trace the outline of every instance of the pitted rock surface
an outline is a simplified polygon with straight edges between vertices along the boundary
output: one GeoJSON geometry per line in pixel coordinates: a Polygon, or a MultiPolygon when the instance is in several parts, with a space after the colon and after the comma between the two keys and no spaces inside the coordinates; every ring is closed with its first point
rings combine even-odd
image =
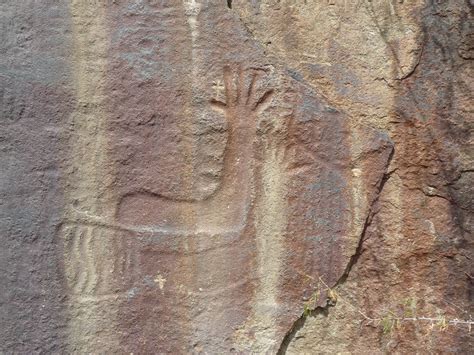
{"type": "Polygon", "coordinates": [[[1,284],[0,313],[0,351],[7,353],[295,353],[411,351],[431,336],[430,351],[467,350],[473,337],[449,320],[470,317],[472,273],[468,268],[472,246],[471,232],[472,158],[469,153],[469,91],[461,89],[471,84],[469,6],[464,2],[430,5],[398,1],[351,4],[328,1],[105,1],[44,1],[6,2],[0,4],[2,31],[0,71],[0,142],[2,165],[0,177],[1,284]],[[443,310],[443,343],[427,333],[430,325],[409,324],[422,335],[403,336],[413,328],[385,329],[373,320],[404,303],[438,319],[443,310]],[[446,310],[446,301],[456,305],[457,311],[446,310]],[[447,22],[435,22],[442,13],[447,22]],[[448,22],[459,31],[451,34],[448,22]]]}

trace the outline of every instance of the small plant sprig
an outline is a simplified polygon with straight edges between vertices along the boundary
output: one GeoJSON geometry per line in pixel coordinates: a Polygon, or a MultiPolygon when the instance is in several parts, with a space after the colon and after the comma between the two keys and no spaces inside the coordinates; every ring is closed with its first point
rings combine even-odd
{"type": "MultiPolygon", "coordinates": [[[[303,315],[306,317],[310,315],[317,303],[321,291],[327,291],[328,299],[328,304],[333,305],[338,301],[345,304],[361,315],[369,324],[371,323],[381,327],[383,334],[390,334],[394,329],[400,329],[403,322],[422,322],[431,324],[431,328],[437,328],[443,332],[450,326],[455,326],[466,325],[469,332],[471,332],[474,321],[470,314],[468,319],[448,318],[440,311],[436,317],[431,317],[417,316],[416,312],[417,300],[409,297],[402,302],[402,317],[389,310],[385,315],[375,317],[370,317],[364,312],[341,296],[334,288],[330,288],[319,276],[318,286],[316,290],[304,305],[303,315]]],[[[308,275],[309,278],[314,279],[308,275]]],[[[467,314],[464,310],[463,312],[467,314]]]]}
{"type": "Polygon", "coordinates": [[[317,304],[319,300],[321,290],[319,284],[318,285],[316,289],[311,295],[307,302],[304,303],[303,309],[303,313],[304,317],[311,315],[312,311],[315,309],[317,304]]]}

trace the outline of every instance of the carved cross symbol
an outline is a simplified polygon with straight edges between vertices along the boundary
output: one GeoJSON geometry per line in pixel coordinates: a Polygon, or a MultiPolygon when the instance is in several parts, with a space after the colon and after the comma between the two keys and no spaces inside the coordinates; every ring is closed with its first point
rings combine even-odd
{"type": "Polygon", "coordinates": [[[194,0],[185,0],[184,2],[185,10],[185,14],[189,16],[196,16],[199,14],[200,8],[201,5],[194,0]]]}
{"type": "Polygon", "coordinates": [[[225,88],[221,80],[216,80],[218,81],[214,81],[212,87],[215,92],[215,99],[219,99],[221,96],[221,95],[225,88]]]}
{"type": "Polygon", "coordinates": [[[160,274],[158,274],[156,278],[155,277],[154,282],[158,284],[160,289],[161,290],[162,290],[166,281],[166,279],[160,274]]]}

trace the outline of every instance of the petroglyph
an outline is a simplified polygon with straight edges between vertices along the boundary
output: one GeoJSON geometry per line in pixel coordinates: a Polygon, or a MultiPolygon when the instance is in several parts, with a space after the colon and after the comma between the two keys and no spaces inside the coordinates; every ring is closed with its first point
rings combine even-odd
{"type": "Polygon", "coordinates": [[[225,88],[222,81],[221,80],[217,80],[213,82],[213,86],[212,86],[214,91],[216,100],[220,100],[224,92],[225,88]]]}
{"type": "Polygon", "coordinates": [[[58,229],[59,241],[68,262],[66,269],[66,275],[67,283],[71,293],[85,297],[94,295],[99,296],[118,294],[129,287],[131,275],[136,273],[137,261],[133,243],[130,243],[130,234],[94,224],[78,223],[65,223],[58,229]]]}
{"type": "MultiPolygon", "coordinates": [[[[124,195],[118,205],[116,217],[120,223],[133,226],[149,226],[156,230],[161,230],[167,233],[224,233],[231,230],[237,231],[243,228],[248,209],[253,181],[253,147],[257,125],[258,115],[270,106],[274,91],[259,87],[259,79],[266,73],[261,69],[250,69],[244,70],[240,68],[233,70],[227,65],[224,69],[224,81],[225,101],[221,101],[216,98],[211,99],[210,103],[213,108],[225,115],[228,124],[227,131],[228,136],[224,154],[223,175],[219,185],[215,192],[202,201],[178,201],[161,196],[150,191],[134,191],[124,195]],[[183,211],[187,211],[185,218],[179,218],[183,211]]],[[[211,177],[216,175],[218,167],[203,172],[211,177]]]]}
{"type": "Polygon", "coordinates": [[[201,6],[201,4],[195,0],[184,0],[183,2],[185,9],[185,13],[186,15],[191,17],[195,17],[199,14],[201,6]]]}
{"type": "MultiPolygon", "coordinates": [[[[349,116],[328,106],[349,107],[343,96],[354,91],[365,100],[357,104],[354,121],[374,123],[386,109],[370,110],[382,102],[366,83],[390,78],[398,72],[382,61],[352,72],[372,52],[370,46],[380,35],[374,20],[365,31],[357,31],[360,47],[352,57],[353,42],[343,43],[347,20],[334,36],[324,37],[339,18],[328,13],[291,5],[291,0],[274,6],[265,1],[213,2],[206,0],[74,0],[67,2],[50,1],[2,2],[0,22],[8,22],[0,43],[5,58],[0,65],[0,192],[0,226],[5,240],[0,257],[5,291],[2,300],[6,334],[0,335],[0,353],[58,352],[73,353],[277,353],[280,341],[303,310],[306,300],[315,292],[319,275],[332,288],[353,263],[362,229],[383,215],[371,218],[370,202],[380,194],[380,206],[386,202],[378,183],[385,170],[381,145],[375,137],[354,133],[349,116]],[[272,24],[262,32],[261,20],[272,24]],[[308,37],[300,31],[318,32],[308,37]]],[[[402,31],[379,11],[374,11],[391,44],[406,43],[412,27],[402,31]]],[[[451,228],[441,219],[426,215],[422,220],[432,221],[440,241],[451,228]]],[[[423,127],[406,122],[410,133],[424,135],[423,127]]],[[[421,65],[406,84],[413,84],[422,72],[421,65]]],[[[433,240],[429,222],[422,237],[433,240]]],[[[386,43],[378,42],[375,52],[385,52],[386,43]]],[[[413,62],[399,54],[402,68],[413,62]]],[[[429,205],[449,202],[429,198],[429,205]]],[[[443,185],[430,181],[439,193],[443,185]]],[[[401,114],[398,120],[413,116],[401,114]]],[[[386,186],[394,183],[395,173],[386,186]]]]}
{"type": "Polygon", "coordinates": [[[140,278],[137,266],[139,262],[138,237],[145,243],[160,244],[164,240],[168,241],[169,250],[160,250],[160,253],[179,253],[183,255],[187,253],[182,246],[176,247],[182,239],[191,236],[201,241],[202,250],[220,247],[224,247],[235,239],[245,226],[249,207],[253,198],[254,161],[254,146],[259,114],[270,106],[275,92],[260,84],[267,71],[257,68],[242,69],[225,66],[223,76],[223,87],[225,99],[221,101],[217,95],[208,102],[218,112],[224,115],[227,121],[227,139],[222,167],[205,165],[201,173],[215,178],[219,168],[223,170],[221,181],[215,191],[202,201],[184,201],[167,197],[148,191],[134,191],[126,194],[118,200],[115,219],[95,215],[73,208],[72,218],[60,228],[58,232],[63,243],[64,252],[70,262],[66,267],[66,277],[72,293],[85,297],[109,295],[124,293],[140,278]],[[214,237],[221,237],[219,241],[211,243],[214,237]]]}
{"type": "MultiPolygon", "coordinates": [[[[245,116],[245,113],[257,112],[257,114],[263,112],[268,106],[274,94],[274,90],[271,89],[267,90],[262,94],[258,96],[258,82],[267,71],[260,68],[252,68],[244,70],[240,67],[233,71],[229,66],[224,66],[224,86],[226,101],[220,101],[217,97],[210,101],[214,108],[221,110],[227,114],[229,120],[238,121],[240,116],[245,116]]],[[[245,118],[239,121],[248,124],[257,122],[245,118]]]]}

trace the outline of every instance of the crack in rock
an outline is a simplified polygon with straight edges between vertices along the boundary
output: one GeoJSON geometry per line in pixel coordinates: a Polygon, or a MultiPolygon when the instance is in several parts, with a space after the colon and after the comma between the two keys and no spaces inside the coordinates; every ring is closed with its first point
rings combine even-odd
{"type": "MultiPolygon", "coordinates": [[[[362,253],[363,244],[366,239],[364,237],[368,228],[371,224],[375,216],[379,211],[374,209],[381,195],[385,184],[396,170],[392,171],[384,174],[379,183],[376,196],[370,208],[370,210],[363,227],[359,241],[355,252],[350,259],[343,274],[335,284],[333,287],[334,288],[343,284],[346,282],[353,267],[357,262],[362,253]]],[[[278,355],[282,355],[286,354],[288,348],[291,343],[300,329],[304,327],[307,317],[308,316],[303,313],[293,324],[289,331],[285,335],[280,345],[276,354],[278,355]]],[[[321,314],[325,316],[329,316],[329,308],[336,305],[328,301],[325,306],[319,306],[310,312],[312,317],[316,316],[321,314]]],[[[392,150],[387,162],[387,167],[389,166],[394,154],[394,150],[392,150]]]]}

